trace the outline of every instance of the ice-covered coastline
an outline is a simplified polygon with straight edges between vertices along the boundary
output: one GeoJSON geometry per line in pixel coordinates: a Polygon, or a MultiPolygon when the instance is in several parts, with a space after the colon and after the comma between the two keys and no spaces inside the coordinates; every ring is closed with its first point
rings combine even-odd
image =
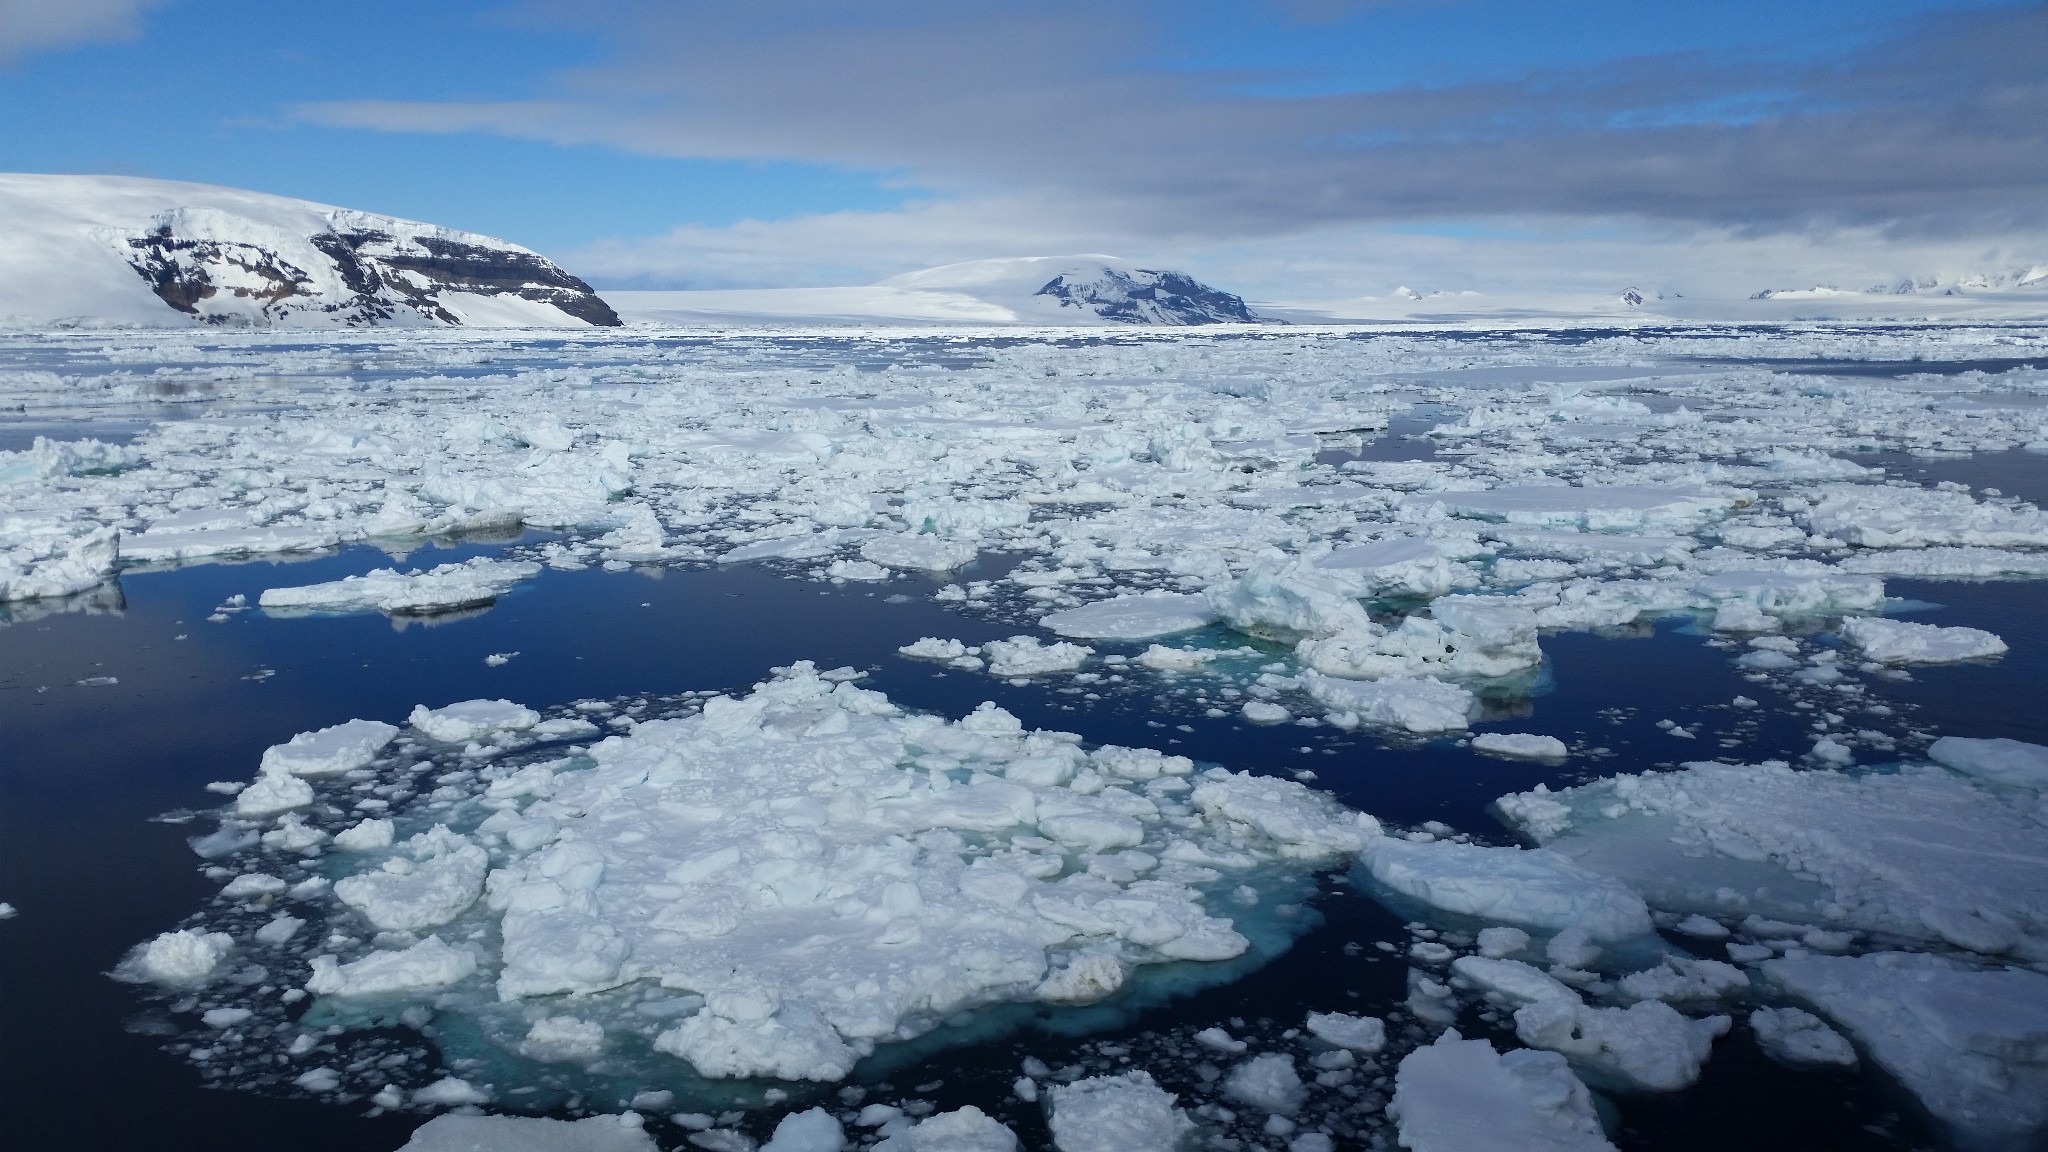
{"type": "MultiPolygon", "coordinates": [[[[2040,748],[1961,733],[1903,748],[1854,720],[1861,678],[1997,658],[2024,639],[1888,617],[1887,577],[2023,579],[2043,572],[2048,533],[2038,509],[1999,492],[1902,484],[1839,457],[1863,449],[1950,452],[2042,444],[2035,373],[1898,382],[1598,361],[1701,354],[1681,337],[1611,339],[1589,351],[1490,350],[1540,376],[1544,355],[1608,374],[1592,386],[1477,387],[1458,351],[1404,336],[1397,351],[1304,336],[1111,342],[1052,354],[1025,341],[940,373],[906,355],[862,374],[792,371],[803,345],[745,341],[634,369],[316,391],[279,413],[222,414],[158,426],[127,446],[48,441],[2,462],[12,589],[94,588],[120,567],[370,542],[400,553],[468,527],[554,526],[560,538],[512,548],[502,570],[389,572],[298,593],[319,610],[416,611],[478,603],[542,568],[766,562],[814,580],[886,582],[940,572],[939,602],[1043,629],[977,645],[931,635],[903,655],[1005,679],[1095,689],[1125,677],[1183,678],[1247,720],[1455,737],[1543,667],[1545,637],[1682,614],[1745,676],[1816,700],[1813,749],[1801,762],[1695,763],[1502,796],[1498,808],[1530,847],[1503,847],[1482,828],[1386,829],[1303,786],[1015,730],[992,710],[949,721],[905,714],[850,679],[796,668],[741,698],[706,697],[602,742],[574,709],[477,702],[331,728],[275,749],[198,846],[223,885],[220,903],[138,951],[124,971],[194,1002],[223,1047],[282,1056],[283,1090],[376,1097],[378,1108],[502,1105],[521,1068],[672,1059],[694,1076],[835,1080],[864,1055],[968,1008],[1112,998],[1160,962],[1227,963],[1230,938],[1270,909],[1235,902],[1229,869],[1252,868],[1266,886],[1356,857],[1358,882],[1429,929],[1409,953],[1409,995],[1372,1046],[1341,1022],[1281,1040],[1187,1039],[1220,1067],[1212,1096],[1121,1076],[1023,1078],[1064,1149],[1102,1138],[1117,1107],[1152,1109],[1155,1130],[1259,1131],[1308,1152],[1352,1115],[1383,1111],[1411,1147],[1460,1146],[1460,1118],[1479,1115],[1526,1147],[1606,1147],[1587,1092],[1682,1092],[1736,1028],[1789,1065],[1865,1060],[1911,1092],[1956,1146],[2022,1147],[2040,1133],[2041,1021],[2010,1006],[2038,997],[2048,921],[2040,748]],[[423,1082],[358,1085],[294,1014],[346,1029],[430,1004],[472,1020],[505,1061],[423,1082]],[[1341,450],[1419,401],[1441,405],[1428,460],[1347,459],[1341,450]],[[806,751],[790,770],[686,796],[720,756],[762,757],[794,738],[806,751]],[[839,934],[943,959],[912,986],[839,934]],[[849,996],[796,978],[804,945],[831,950],[849,996]],[[1115,905],[1082,928],[1044,890],[1064,884],[1115,905]],[[295,998],[284,1013],[246,999],[253,966],[295,998]],[[1013,908],[975,936],[963,898],[1013,908]],[[991,553],[1022,561],[999,576],[973,563],[991,553]]],[[[869,1125],[905,1149],[994,1132],[964,1110],[869,1125]]],[[[1541,736],[1486,733],[1473,751],[1550,763],[1585,751],[1541,736]]],[[[1775,351],[1829,349],[1823,332],[1743,337],[1775,351]]],[[[860,1129],[850,1106],[790,1130],[860,1129]]],[[[412,357],[478,345],[445,338],[407,347],[412,357]]]]}

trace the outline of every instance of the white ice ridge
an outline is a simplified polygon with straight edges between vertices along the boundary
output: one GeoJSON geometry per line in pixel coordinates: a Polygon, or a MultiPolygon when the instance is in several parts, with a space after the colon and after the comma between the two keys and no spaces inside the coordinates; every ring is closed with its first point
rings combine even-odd
{"type": "Polygon", "coordinates": [[[433,995],[477,970],[507,1005],[649,982],[702,1006],[671,1020],[619,1008],[590,1021],[592,1029],[633,1031],[705,1076],[837,1080],[878,1044],[915,1037],[963,1010],[1011,1000],[1080,1005],[1116,994],[1140,964],[1233,959],[1249,945],[1211,900],[1275,869],[1294,874],[1327,866],[1360,849],[1378,826],[1293,781],[1231,773],[1141,748],[1081,749],[1077,736],[1029,731],[992,704],[957,722],[903,713],[881,695],[797,664],[742,698],[713,697],[695,717],[646,722],[568,759],[529,766],[489,784],[490,816],[466,832],[438,826],[384,849],[352,853],[332,893],[381,932],[438,933],[404,949],[317,958],[309,989],[326,997],[433,995]],[[502,955],[453,944],[482,919],[494,920],[502,955]]]}
{"type": "Polygon", "coordinates": [[[1604,1135],[1588,1091],[1557,1054],[1526,1048],[1499,1054],[1485,1039],[1465,1040],[1452,1028],[1432,1044],[1415,1049],[1401,1061],[1388,1114],[1398,1123],[1400,1144],[1413,1152],[1614,1152],[1604,1135]]]}
{"type": "Polygon", "coordinates": [[[427,614],[489,605],[513,587],[539,573],[540,564],[479,557],[466,562],[443,564],[430,570],[403,572],[392,568],[318,584],[267,589],[259,596],[259,606],[271,611],[382,612],[389,614],[427,614]]]}
{"type": "Polygon", "coordinates": [[[1871,660],[1889,664],[1940,664],[2000,655],[2008,650],[2006,643],[1994,633],[1969,627],[1946,627],[1872,617],[1845,619],[1841,629],[1842,636],[1871,660]]]}
{"type": "Polygon", "coordinates": [[[1813,1007],[1853,1036],[1872,1060],[1911,1091],[1957,1146],[1968,1149],[2033,1149],[2048,1131],[2048,976],[2022,968],[1976,968],[1939,956],[1890,952],[1851,957],[1807,956],[1766,961],[1761,966],[1768,980],[1781,991],[1813,1007]]]}
{"type": "MultiPolygon", "coordinates": [[[[1720,916],[1758,914],[1832,931],[1869,932],[1948,944],[1987,955],[2048,959],[2048,832],[2038,792],[1995,786],[1931,765],[1905,765],[1895,772],[1856,774],[1768,762],[1752,766],[1692,762],[1679,771],[1621,775],[1563,791],[1538,790],[1500,798],[1498,808],[1512,825],[1575,864],[1626,883],[1659,910],[1720,916]]],[[[2003,744],[1989,749],[1980,744],[1948,744],[1943,753],[1983,777],[2009,784],[2029,779],[2030,756],[2003,744]]]]}

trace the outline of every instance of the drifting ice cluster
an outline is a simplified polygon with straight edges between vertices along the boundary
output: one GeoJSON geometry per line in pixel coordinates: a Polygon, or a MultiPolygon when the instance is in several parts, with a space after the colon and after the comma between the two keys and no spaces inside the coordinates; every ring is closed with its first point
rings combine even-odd
{"type": "MultiPolygon", "coordinates": [[[[945,365],[883,335],[854,339],[865,367],[821,368],[817,342],[760,338],[527,358],[516,342],[434,337],[406,347],[416,379],[300,390],[272,411],[258,375],[343,376],[353,347],[311,343],[250,354],[208,418],[164,422],[127,445],[46,442],[0,458],[0,599],[39,602],[103,586],[122,567],[533,527],[563,534],[492,559],[264,592],[266,610],[422,612],[481,605],[548,568],[762,562],[817,580],[886,582],[1006,621],[1005,640],[917,639],[902,654],[1003,678],[1101,686],[1128,674],[1213,686],[1212,717],[1438,736],[1487,725],[1490,701],[1537,685],[1547,637],[1687,616],[1744,678],[1820,704],[1803,762],[1697,762],[1501,796],[1497,810],[1532,847],[1487,846],[1442,826],[1391,832],[1302,785],[1024,728],[993,706],[952,721],[906,713],[847,677],[795,666],[741,698],[706,697],[601,742],[579,719],[483,700],[310,732],[272,750],[199,849],[224,885],[214,909],[138,948],[121,974],[160,985],[219,1035],[194,1051],[281,1055],[284,1083],[401,1108],[503,1104],[518,1081],[627,1104],[644,1085],[751,1077],[835,1081],[868,1055],[1022,1005],[1087,1005],[1191,966],[1221,972],[1281,925],[1313,870],[1349,862],[1361,887],[1415,920],[1401,1019],[1318,1012],[1282,1046],[1205,1028],[1188,1041],[1224,1065],[1192,1112],[1139,1068],[1020,1080],[1063,1148],[1125,1147],[1196,1124],[1320,1152],[1335,1094],[1393,1117],[1408,1148],[1607,1148],[1589,1093],[1682,1090],[1735,1027],[1787,1065],[1873,1063],[1908,1088],[1956,1141],[2020,1145],[2045,1129],[2040,965],[2048,959],[2048,748],[1959,735],[1908,748],[1849,719],[1871,678],[2005,653],[1991,632],[1891,618],[1885,580],[2048,576],[2048,516],[2010,495],[1896,480],[1843,454],[2048,449],[2037,372],[1900,382],[1645,363],[1663,357],[1970,354],[1985,335],[1956,330],[1899,335],[1824,332],[1599,338],[1567,349],[1503,336],[1456,346],[1427,337],[1131,340],[1077,348],[1020,341],[945,365]],[[337,1039],[390,1023],[422,1030],[467,1064],[430,1083],[383,1072],[337,1039]],[[1347,454],[1420,400],[1444,410],[1409,460],[1347,454]],[[1476,355],[1511,369],[1599,383],[1497,388],[1468,375],[1476,355]]],[[[108,347],[110,376],[22,379],[24,403],[72,405],[87,387],[126,402],[185,380],[141,376],[176,339],[108,347]]],[[[967,1107],[933,1116],[874,1115],[888,1152],[1013,1146],[1003,1124],[967,1107]]],[[[1601,751],[1532,732],[1482,732],[1471,751],[1541,763],[1601,751]]],[[[848,1118],[787,1118],[789,1150],[848,1118]]],[[[637,1131],[589,1127],[591,1139],[634,1148],[637,1131]]]]}
{"type": "Polygon", "coordinates": [[[693,716],[653,721],[557,758],[490,765],[489,755],[592,730],[503,702],[475,701],[412,713],[410,747],[467,746],[471,765],[402,809],[322,781],[369,783],[400,729],[359,720],[275,746],[218,831],[194,846],[220,858],[261,845],[264,869],[237,874],[221,890],[227,905],[281,909],[242,935],[183,928],[136,950],[123,971],[172,988],[206,987],[241,963],[259,963],[319,999],[312,1018],[365,1024],[429,1004],[471,1015],[469,1026],[510,1055],[595,1068],[674,1057],[699,1077],[839,1081],[879,1045],[912,1039],[973,1008],[1016,1001],[1078,1006],[1116,995],[1146,964],[1231,961],[1252,947],[1215,900],[1242,916],[1265,884],[1279,894],[1361,848],[1378,827],[1295,782],[1228,772],[1141,748],[1084,748],[1069,734],[1030,731],[990,704],[956,722],[902,712],[879,693],[800,663],[741,698],[711,696],[693,716]],[[313,915],[326,935],[298,930],[313,915]]]}

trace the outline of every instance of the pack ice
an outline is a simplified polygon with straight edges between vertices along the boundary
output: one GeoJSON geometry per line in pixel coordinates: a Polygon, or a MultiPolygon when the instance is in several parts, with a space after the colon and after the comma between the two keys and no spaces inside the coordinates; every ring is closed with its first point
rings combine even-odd
{"type": "MultiPolygon", "coordinates": [[[[307,844],[295,857],[326,882],[293,886],[294,897],[325,908],[328,936],[292,945],[319,1019],[370,1023],[419,1003],[462,1014],[507,1057],[594,1065],[630,1052],[679,1058],[701,1077],[839,1080],[879,1045],[916,1038],[968,1009],[1014,1001],[1078,1006],[1116,995],[1147,964],[1230,961],[1251,946],[1232,918],[1250,914],[1242,891],[1287,885],[1358,850],[1377,827],[1296,782],[1211,769],[1150,750],[1108,746],[1086,751],[1073,735],[1029,730],[991,704],[958,721],[904,713],[881,694],[799,663],[741,697],[710,697],[695,716],[651,721],[566,756],[457,774],[475,783],[444,785],[417,807],[370,820],[332,805],[396,729],[361,720],[279,744],[230,819],[334,836],[334,855],[307,844]],[[293,793],[241,804],[257,788],[293,793]]],[[[422,740],[463,744],[466,762],[565,728],[504,701],[415,710],[407,760],[422,740]]],[[[180,930],[139,949],[130,965],[138,978],[183,985],[210,980],[237,950],[267,950],[262,941],[180,930]]]]}

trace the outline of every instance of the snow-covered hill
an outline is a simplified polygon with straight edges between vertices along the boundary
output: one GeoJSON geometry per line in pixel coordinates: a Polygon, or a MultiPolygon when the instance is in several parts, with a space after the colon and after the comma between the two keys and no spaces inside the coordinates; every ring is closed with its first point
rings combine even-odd
{"type": "Polygon", "coordinates": [[[464,325],[611,326],[620,321],[588,285],[534,252],[497,239],[390,217],[231,188],[124,177],[0,174],[0,326],[187,326],[193,324],[273,326],[464,325]]]}
{"type": "Polygon", "coordinates": [[[1802,300],[1835,299],[1875,296],[1937,296],[1942,297],[1975,296],[2021,292],[2048,293],[2048,263],[2023,269],[1996,273],[1975,273],[1951,277],[1918,277],[1857,289],[1845,289],[1832,285],[1819,285],[1802,289],[1777,289],[1761,291],[1750,297],[1756,300],[1802,300]]]}
{"type": "Polygon", "coordinates": [[[1039,325],[1190,325],[1258,322],[1241,298],[1201,283],[1185,273],[1144,268],[1103,254],[972,261],[913,272],[861,287],[671,292],[608,292],[628,320],[652,323],[817,323],[1039,325]]]}

